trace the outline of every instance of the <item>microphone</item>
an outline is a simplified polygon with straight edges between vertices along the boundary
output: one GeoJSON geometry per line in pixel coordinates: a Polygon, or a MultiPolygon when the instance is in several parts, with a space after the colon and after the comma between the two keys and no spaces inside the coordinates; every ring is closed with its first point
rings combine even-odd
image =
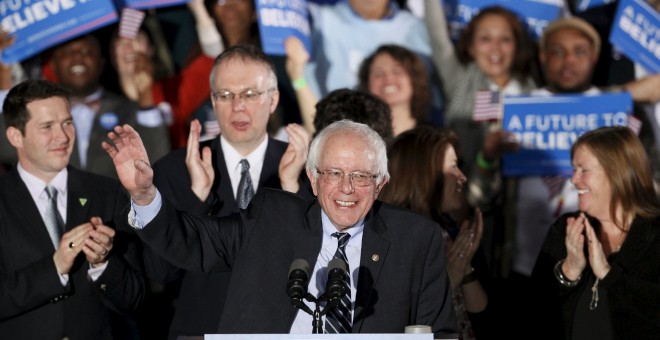
{"type": "Polygon", "coordinates": [[[327,280],[325,295],[327,296],[329,305],[335,305],[339,304],[340,300],[346,293],[349,288],[347,282],[348,273],[347,272],[347,264],[343,259],[337,258],[333,258],[328,265],[328,282],[327,280]]]}
{"type": "Polygon", "coordinates": [[[289,271],[289,280],[287,284],[287,289],[288,295],[291,299],[292,306],[296,307],[300,306],[302,300],[307,293],[307,288],[309,280],[309,265],[307,261],[303,259],[297,259],[292,262],[289,271]]]}

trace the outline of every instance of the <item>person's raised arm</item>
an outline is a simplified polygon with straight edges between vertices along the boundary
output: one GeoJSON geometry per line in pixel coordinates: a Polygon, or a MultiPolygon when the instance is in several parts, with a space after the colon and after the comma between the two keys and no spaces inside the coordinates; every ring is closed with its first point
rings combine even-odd
{"type": "Polygon", "coordinates": [[[187,5],[195,20],[196,24],[196,30],[202,52],[207,56],[211,58],[215,58],[224,51],[224,45],[213,18],[209,14],[204,5],[204,0],[190,0],[187,5]]]}
{"type": "MultiPolygon", "coordinates": [[[[0,59],[0,90],[8,91],[12,87],[11,70],[11,65],[3,63],[0,59]]],[[[13,44],[15,40],[15,36],[10,35],[9,33],[1,29],[0,30],[0,52],[13,44]]]]}
{"type": "Polygon", "coordinates": [[[450,36],[448,25],[443,7],[438,0],[425,0],[425,22],[431,42],[432,52],[432,60],[437,70],[442,83],[443,92],[445,96],[453,96],[459,80],[462,78],[465,68],[459,61],[457,57],[455,48],[450,36]]]}
{"type": "Polygon", "coordinates": [[[627,83],[622,86],[622,89],[630,93],[636,103],[655,103],[660,101],[660,74],[656,75],[650,75],[627,83]]]}
{"type": "Polygon", "coordinates": [[[304,77],[304,68],[309,59],[309,54],[300,40],[294,36],[290,36],[285,41],[284,46],[287,57],[285,67],[290,80],[295,91],[296,97],[300,110],[303,127],[312,135],[315,131],[313,123],[316,112],[315,106],[318,101],[316,96],[307,83],[304,77]]]}
{"type": "Polygon", "coordinates": [[[134,203],[140,206],[144,206],[148,205],[153,201],[157,194],[157,190],[153,182],[153,173],[146,150],[138,133],[130,125],[126,124],[117,126],[107,134],[113,144],[104,141],[102,144],[103,149],[109,154],[112,159],[116,169],[118,177],[122,184],[129,194],[134,203]]]}

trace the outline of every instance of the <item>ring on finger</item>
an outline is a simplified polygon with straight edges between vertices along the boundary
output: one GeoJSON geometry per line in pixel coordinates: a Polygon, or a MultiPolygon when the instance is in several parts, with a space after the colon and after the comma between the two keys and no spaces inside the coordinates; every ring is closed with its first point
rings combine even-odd
{"type": "Polygon", "coordinates": [[[107,249],[103,249],[102,253],[101,254],[102,256],[106,256],[108,254],[108,250],[107,249]]]}

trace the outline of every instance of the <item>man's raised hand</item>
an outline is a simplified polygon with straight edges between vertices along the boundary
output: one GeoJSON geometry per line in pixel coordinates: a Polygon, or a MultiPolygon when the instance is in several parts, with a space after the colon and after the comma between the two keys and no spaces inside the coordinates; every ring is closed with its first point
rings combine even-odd
{"type": "Polygon", "coordinates": [[[118,176],[122,184],[130,195],[135,204],[142,206],[147,205],[152,202],[156,195],[156,188],[153,184],[153,171],[151,168],[146,150],[138,133],[130,126],[130,125],[126,124],[117,126],[108,135],[112,143],[104,142],[102,144],[103,149],[108,153],[113,160],[118,176]]]}

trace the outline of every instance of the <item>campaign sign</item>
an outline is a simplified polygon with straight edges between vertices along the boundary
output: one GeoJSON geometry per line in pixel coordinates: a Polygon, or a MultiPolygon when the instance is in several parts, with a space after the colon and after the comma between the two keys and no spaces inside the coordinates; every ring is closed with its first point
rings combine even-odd
{"type": "MultiPolygon", "coordinates": [[[[188,2],[188,0],[121,0],[125,6],[130,8],[137,9],[146,9],[166,7],[174,6],[184,4],[188,2]]],[[[117,8],[122,7],[121,5],[117,8]]]]}
{"type": "Polygon", "coordinates": [[[257,0],[256,5],[258,21],[263,50],[266,54],[283,56],[286,55],[284,47],[284,41],[290,36],[295,36],[301,40],[307,51],[311,54],[311,32],[307,4],[305,0],[257,0]]]}
{"type": "Polygon", "coordinates": [[[570,148],[580,135],[588,131],[604,126],[627,126],[629,116],[632,111],[632,99],[629,93],[618,93],[590,96],[574,95],[504,97],[502,128],[513,133],[520,145],[520,151],[503,156],[503,175],[508,176],[540,176],[553,175],[572,176],[572,167],[570,157],[570,148]]]}
{"type": "Polygon", "coordinates": [[[660,73],[660,16],[653,7],[649,6],[644,0],[621,0],[618,5],[616,17],[613,23],[609,41],[632,60],[642,65],[648,73],[653,74],[660,73]]]}
{"type": "Polygon", "coordinates": [[[66,41],[90,31],[117,21],[118,16],[111,0],[44,0],[40,1],[24,0],[0,0],[0,23],[3,29],[16,37],[14,44],[3,50],[1,58],[4,63],[10,63],[19,62],[56,44],[66,41]]]}
{"type": "Polygon", "coordinates": [[[333,5],[340,1],[341,0],[308,0],[308,2],[319,3],[317,4],[326,5],[333,5]]]}
{"type": "Polygon", "coordinates": [[[603,6],[614,2],[618,0],[579,0],[576,6],[576,11],[579,12],[583,12],[594,7],[603,6]]]}
{"type": "Polygon", "coordinates": [[[493,6],[500,6],[508,9],[517,14],[525,24],[529,33],[534,37],[538,39],[547,25],[552,21],[559,17],[561,8],[558,3],[547,0],[443,0],[439,0],[444,7],[450,29],[451,36],[454,41],[458,40],[461,31],[473,17],[477,15],[482,8],[493,6]]]}

